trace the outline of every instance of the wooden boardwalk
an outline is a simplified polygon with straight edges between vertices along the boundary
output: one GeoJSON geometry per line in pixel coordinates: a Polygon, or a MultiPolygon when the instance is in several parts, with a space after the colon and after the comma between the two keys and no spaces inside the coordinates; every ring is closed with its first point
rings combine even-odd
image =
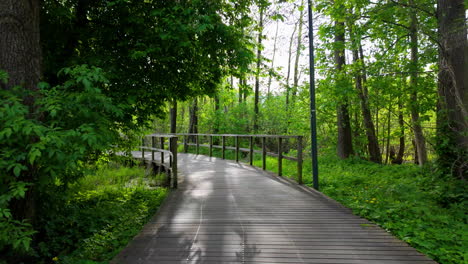
{"type": "Polygon", "coordinates": [[[337,263],[413,264],[435,263],[403,242],[398,240],[380,228],[361,218],[353,215],[350,211],[319,193],[279,178],[247,165],[205,156],[188,154],[179,154],[179,188],[171,193],[157,214],[115,259],[111,263],[119,264],[156,263],[337,263]]]}

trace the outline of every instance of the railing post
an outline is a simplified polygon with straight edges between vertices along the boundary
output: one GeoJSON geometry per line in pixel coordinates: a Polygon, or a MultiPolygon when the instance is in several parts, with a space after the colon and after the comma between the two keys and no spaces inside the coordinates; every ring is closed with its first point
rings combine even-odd
{"type": "Polygon", "coordinates": [[[302,178],[302,170],[303,160],[302,153],[303,149],[302,142],[303,137],[302,136],[298,136],[297,139],[297,165],[298,179],[298,183],[301,184],[303,183],[302,178]]]}
{"type": "Polygon", "coordinates": [[[187,137],[185,134],[183,137],[184,148],[184,152],[187,153],[188,152],[187,137]]]}
{"type": "Polygon", "coordinates": [[[151,155],[152,153],[151,157],[151,161],[154,161],[155,157],[154,156],[155,153],[154,148],[156,147],[155,142],[155,137],[153,136],[151,136],[151,145],[153,149],[151,151],[151,155]]]}
{"type": "Polygon", "coordinates": [[[225,159],[225,146],[226,148],[225,143],[225,136],[222,136],[222,159],[225,159]]]}
{"type": "Polygon", "coordinates": [[[240,161],[239,160],[239,136],[236,136],[235,138],[236,152],[235,154],[236,158],[236,162],[240,161]]]}
{"type": "Polygon", "coordinates": [[[278,137],[278,175],[281,176],[282,176],[282,158],[283,160],[282,151],[282,138],[280,137],[278,137]]]}
{"type": "Polygon", "coordinates": [[[249,153],[249,161],[250,165],[253,165],[253,153],[254,155],[253,146],[253,136],[250,136],[249,153]]]}
{"type": "Polygon", "coordinates": [[[211,134],[209,137],[209,156],[212,157],[213,145],[213,137],[211,134]]]}
{"type": "Polygon", "coordinates": [[[145,148],[145,141],[143,136],[141,142],[142,142],[141,145],[142,149],[141,147],[142,157],[142,161],[145,162],[145,151],[144,146],[145,148]]]}
{"type": "Polygon", "coordinates": [[[178,138],[176,137],[171,137],[170,140],[170,150],[172,154],[172,163],[171,167],[172,171],[172,182],[173,180],[172,186],[173,188],[177,188],[178,179],[177,176],[177,142],[178,138]]]}
{"type": "Polygon", "coordinates": [[[262,169],[265,170],[266,170],[266,138],[264,137],[262,137],[262,169]]]}
{"type": "MultiPolygon", "coordinates": [[[[164,137],[161,137],[160,140],[161,149],[165,150],[164,149],[164,137]]],[[[164,152],[161,152],[161,162],[163,165],[164,161],[164,152]]]]}
{"type": "Polygon", "coordinates": [[[196,153],[198,156],[199,152],[199,136],[200,135],[196,134],[196,153]]]}

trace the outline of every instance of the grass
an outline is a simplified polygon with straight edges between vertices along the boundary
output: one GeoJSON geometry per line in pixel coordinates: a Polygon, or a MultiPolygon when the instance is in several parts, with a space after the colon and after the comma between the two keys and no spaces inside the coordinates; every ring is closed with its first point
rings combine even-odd
{"type": "Polygon", "coordinates": [[[40,222],[44,229],[43,238],[36,251],[43,259],[38,263],[85,264],[106,263],[122,250],[131,239],[140,231],[142,227],[157,210],[168,192],[165,188],[157,188],[153,186],[154,178],[146,175],[145,169],[137,167],[129,168],[114,164],[101,167],[93,173],[89,174],[72,185],[66,192],[60,193],[55,192],[48,197],[51,201],[47,208],[43,208],[47,213],[40,222]]]}
{"type": "MultiPolygon", "coordinates": [[[[441,176],[435,169],[428,166],[423,169],[413,164],[393,165],[380,165],[358,159],[341,160],[332,155],[319,155],[320,188],[323,193],[352,209],[355,214],[366,218],[382,227],[436,261],[443,264],[453,264],[468,263],[468,235],[466,211],[467,207],[466,199],[467,189],[466,182],[454,179],[448,176],[441,176]]],[[[283,160],[283,175],[297,180],[297,163],[292,161],[283,160]]],[[[311,186],[311,161],[306,159],[303,168],[303,180],[305,184],[311,186]]],[[[267,170],[277,173],[277,158],[267,157],[267,170]]],[[[260,167],[262,163],[260,154],[254,156],[254,165],[260,167]]],[[[235,159],[234,151],[226,150],[226,159],[235,159]]],[[[217,149],[213,151],[213,156],[220,157],[222,152],[217,149]]],[[[206,148],[200,148],[200,154],[208,154],[206,148]]]]}

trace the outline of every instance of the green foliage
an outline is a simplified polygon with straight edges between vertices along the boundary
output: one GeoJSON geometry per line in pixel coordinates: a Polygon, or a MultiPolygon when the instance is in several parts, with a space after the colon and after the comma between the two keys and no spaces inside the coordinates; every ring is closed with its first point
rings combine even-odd
{"type": "Polygon", "coordinates": [[[341,161],[332,157],[324,157],[320,159],[321,181],[321,191],[352,209],[357,214],[371,220],[437,261],[441,263],[463,263],[463,252],[466,247],[463,243],[466,232],[466,217],[464,211],[466,207],[466,185],[462,182],[449,178],[441,177],[428,169],[423,171],[415,165],[391,166],[383,166],[360,160],[341,161]]]}
{"type": "Polygon", "coordinates": [[[147,123],[153,115],[162,116],[164,103],[175,98],[182,100],[201,94],[214,94],[218,84],[226,74],[240,75],[246,72],[253,55],[249,47],[251,39],[243,33],[241,27],[249,23],[249,16],[238,16],[239,12],[246,12],[251,1],[130,1],[83,1],[73,4],[68,1],[45,1],[41,35],[45,48],[45,74],[48,82],[54,82],[58,71],[64,67],[84,63],[100,67],[111,82],[101,91],[124,110],[118,121],[125,122],[127,126],[147,123]]]}
{"type": "MultiPolygon", "coordinates": [[[[0,90],[0,139],[2,143],[0,147],[0,207],[1,215],[0,234],[0,250],[10,246],[18,250],[28,250],[33,232],[26,219],[19,220],[10,209],[17,202],[28,197],[39,195],[51,186],[58,184],[62,186],[77,179],[82,175],[83,167],[87,162],[94,160],[102,153],[109,149],[109,145],[120,141],[117,127],[113,121],[114,117],[121,115],[121,111],[113,105],[112,100],[102,94],[101,90],[106,84],[106,80],[99,69],[84,65],[71,68],[63,69],[63,73],[68,80],[62,85],[50,87],[46,84],[41,84],[38,92],[33,94],[18,87],[11,90],[0,90]],[[23,99],[30,96],[37,98],[34,105],[28,106],[23,103],[23,99]]],[[[34,202],[30,200],[30,206],[34,206],[34,202]]]]}
{"type": "Polygon", "coordinates": [[[85,176],[71,186],[69,190],[61,195],[57,195],[57,189],[50,190],[44,198],[49,202],[44,204],[41,209],[48,213],[42,216],[41,223],[43,227],[44,237],[38,246],[38,252],[42,259],[47,260],[55,259],[56,263],[100,263],[111,259],[139,232],[141,228],[155,212],[166,195],[166,189],[159,188],[155,189],[147,185],[142,180],[145,175],[144,169],[135,168],[103,166],[93,173],[85,176]]]}

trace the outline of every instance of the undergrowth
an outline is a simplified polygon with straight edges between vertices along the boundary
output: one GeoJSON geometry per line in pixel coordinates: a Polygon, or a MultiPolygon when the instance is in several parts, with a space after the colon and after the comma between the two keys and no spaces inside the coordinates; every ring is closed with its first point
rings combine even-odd
{"type": "MultiPolygon", "coordinates": [[[[468,233],[466,212],[467,208],[466,198],[467,190],[466,182],[442,175],[431,166],[427,166],[423,169],[414,164],[392,165],[381,165],[359,159],[340,160],[332,155],[320,155],[319,160],[320,184],[321,192],[352,209],[354,213],[368,219],[382,227],[436,261],[443,264],[459,264],[468,262],[468,243],[467,239],[468,233]]],[[[283,175],[297,180],[297,163],[289,160],[283,160],[283,175]]],[[[311,159],[305,159],[303,169],[303,180],[305,184],[311,186],[311,159]]],[[[277,158],[267,157],[267,170],[277,173],[278,169],[277,158]]],[[[261,156],[257,154],[254,157],[254,165],[258,167],[262,166],[261,156]]],[[[233,151],[226,150],[226,159],[235,159],[233,151]]],[[[222,151],[215,149],[212,156],[220,157],[222,151]]],[[[207,154],[207,150],[200,147],[200,154],[207,154]]],[[[241,161],[248,161],[245,156],[241,161]]]]}
{"type": "Polygon", "coordinates": [[[145,170],[137,167],[129,168],[116,165],[102,166],[94,173],[88,175],[69,187],[64,193],[59,190],[52,190],[46,199],[50,202],[42,209],[45,213],[42,218],[40,226],[44,227],[41,234],[42,238],[36,250],[41,263],[81,264],[106,263],[110,260],[140,231],[142,227],[156,211],[165,197],[168,190],[161,188],[155,188],[149,185],[145,170]]]}

